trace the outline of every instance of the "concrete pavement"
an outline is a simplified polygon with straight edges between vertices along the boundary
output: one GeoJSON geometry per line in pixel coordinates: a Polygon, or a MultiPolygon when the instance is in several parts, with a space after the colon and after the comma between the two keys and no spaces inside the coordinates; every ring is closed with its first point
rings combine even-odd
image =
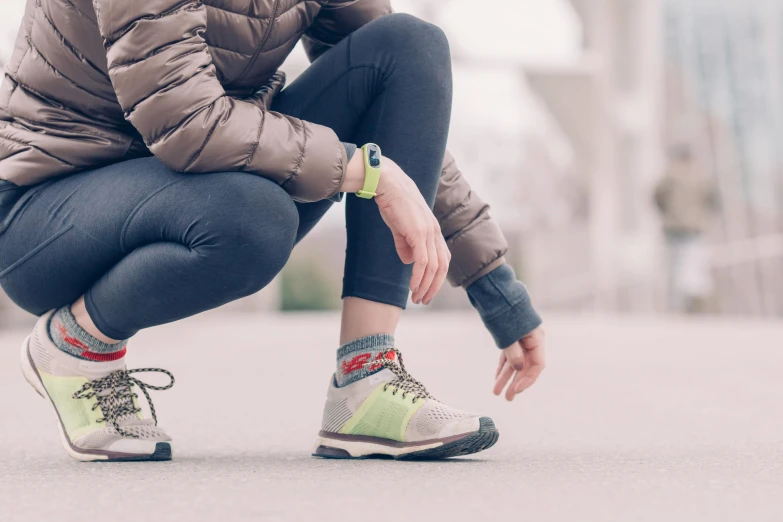
{"type": "Polygon", "coordinates": [[[24,383],[17,366],[18,346],[26,330],[0,330],[0,522],[113,520],[234,521],[435,521],[518,520],[543,521],[782,521],[783,513],[783,325],[753,321],[633,319],[598,317],[549,317],[549,366],[539,385],[510,405],[490,394],[497,354],[474,314],[409,314],[397,336],[409,368],[437,397],[454,406],[493,416],[502,434],[497,446],[475,457],[436,463],[316,460],[309,456],[333,359],[338,323],[336,315],[258,316],[216,312],[142,333],[129,347],[131,366],[161,366],[177,375],[174,389],[152,394],[162,423],[175,437],[175,461],[168,463],[84,464],[69,460],[59,445],[50,408],[24,383]]]}

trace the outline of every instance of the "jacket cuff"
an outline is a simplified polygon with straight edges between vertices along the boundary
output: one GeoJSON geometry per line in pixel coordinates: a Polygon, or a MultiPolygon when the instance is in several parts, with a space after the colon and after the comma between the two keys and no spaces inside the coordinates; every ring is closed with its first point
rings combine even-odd
{"type": "Polygon", "coordinates": [[[542,320],[533,307],[531,299],[524,284],[517,280],[513,269],[508,264],[504,264],[477,280],[467,288],[469,300],[479,313],[482,320],[492,336],[497,346],[502,349],[510,346],[532,332],[542,324],[542,320]]]}
{"type": "MultiPolygon", "coordinates": [[[[346,153],[346,169],[348,164],[357,150],[358,149],[357,145],[351,143],[343,142],[342,143],[346,153]]],[[[340,203],[343,199],[345,193],[341,192],[337,192],[327,200],[336,203],[340,203]]]]}
{"type": "Polygon", "coordinates": [[[347,166],[346,149],[332,129],[308,122],[302,122],[304,128],[303,133],[305,137],[301,150],[293,168],[293,172],[281,186],[290,194],[295,201],[303,203],[309,203],[331,198],[340,192],[344,179],[347,166]]]}
{"type": "Polygon", "coordinates": [[[356,144],[344,142],[342,142],[343,145],[345,150],[347,159],[346,162],[346,166],[351,160],[353,156],[356,152],[358,148],[356,144]]]}

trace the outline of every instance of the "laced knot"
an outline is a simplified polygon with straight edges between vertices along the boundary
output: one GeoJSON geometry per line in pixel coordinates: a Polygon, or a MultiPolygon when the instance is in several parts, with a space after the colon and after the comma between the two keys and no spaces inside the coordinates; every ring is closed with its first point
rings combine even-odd
{"type": "Polygon", "coordinates": [[[139,397],[133,391],[134,385],[141,389],[149,405],[152,418],[157,426],[157,419],[155,409],[147,390],[168,390],[174,385],[174,376],[166,370],[155,368],[143,368],[128,370],[118,370],[102,378],[85,383],[81,389],[72,395],[73,399],[87,399],[96,398],[96,402],[93,406],[92,410],[100,407],[104,417],[95,422],[105,422],[113,425],[117,432],[126,437],[139,438],[138,435],[125,431],[119,424],[120,420],[138,413],[142,411],[133,400],[139,397]],[[130,373],[155,372],[163,373],[170,378],[170,383],[165,386],[157,386],[151,385],[131,376],[130,373]]]}
{"type": "Polygon", "coordinates": [[[374,363],[390,370],[396,377],[384,385],[384,391],[391,387],[394,388],[392,394],[396,395],[401,389],[403,400],[409,393],[414,395],[412,402],[416,402],[419,399],[434,398],[426,389],[424,385],[410,375],[405,368],[401,352],[396,348],[391,348],[387,353],[394,353],[396,358],[392,359],[385,357],[374,363]]]}

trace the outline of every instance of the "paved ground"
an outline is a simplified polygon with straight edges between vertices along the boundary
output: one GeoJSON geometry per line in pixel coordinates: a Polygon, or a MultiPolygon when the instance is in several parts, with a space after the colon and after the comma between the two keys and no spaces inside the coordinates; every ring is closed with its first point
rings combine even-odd
{"type": "Polygon", "coordinates": [[[112,520],[339,521],[474,521],[483,519],[545,521],[783,521],[783,324],[719,321],[690,322],[600,318],[550,318],[550,365],[542,382],[519,402],[508,404],[490,395],[496,353],[473,315],[421,315],[408,318],[399,336],[409,367],[445,402],[493,416],[502,433],[498,446],[474,458],[438,463],[317,461],[309,456],[331,367],[337,327],[334,316],[251,316],[214,313],[141,335],[131,346],[133,366],[161,365],[178,377],[176,388],[153,396],[164,423],[175,436],[176,461],[156,464],[82,464],[69,460],[59,446],[49,407],[29,389],[18,372],[16,358],[23,330],[0,333],[0,522],[112,520]]]}

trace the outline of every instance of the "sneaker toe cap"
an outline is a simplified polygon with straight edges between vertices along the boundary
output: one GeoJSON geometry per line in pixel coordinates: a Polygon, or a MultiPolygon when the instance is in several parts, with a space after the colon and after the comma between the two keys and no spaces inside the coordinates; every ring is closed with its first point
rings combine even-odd
{"type": "Polygon", "coordinates": [[[124,438],[116,441],[106,448],[107,451],[119,453],[138,455],[150,455],[154,453],[158,442],[154,440],[147,440],[124,438]]]}
{"type": "Polygon", "coordinates": [[[480,426],[479,416],[474,416],[472,415],[454,419],[444,424],[438,435],[438,438],[444,438],[463,434],[476,432],[479,430],[480,426]]]}

